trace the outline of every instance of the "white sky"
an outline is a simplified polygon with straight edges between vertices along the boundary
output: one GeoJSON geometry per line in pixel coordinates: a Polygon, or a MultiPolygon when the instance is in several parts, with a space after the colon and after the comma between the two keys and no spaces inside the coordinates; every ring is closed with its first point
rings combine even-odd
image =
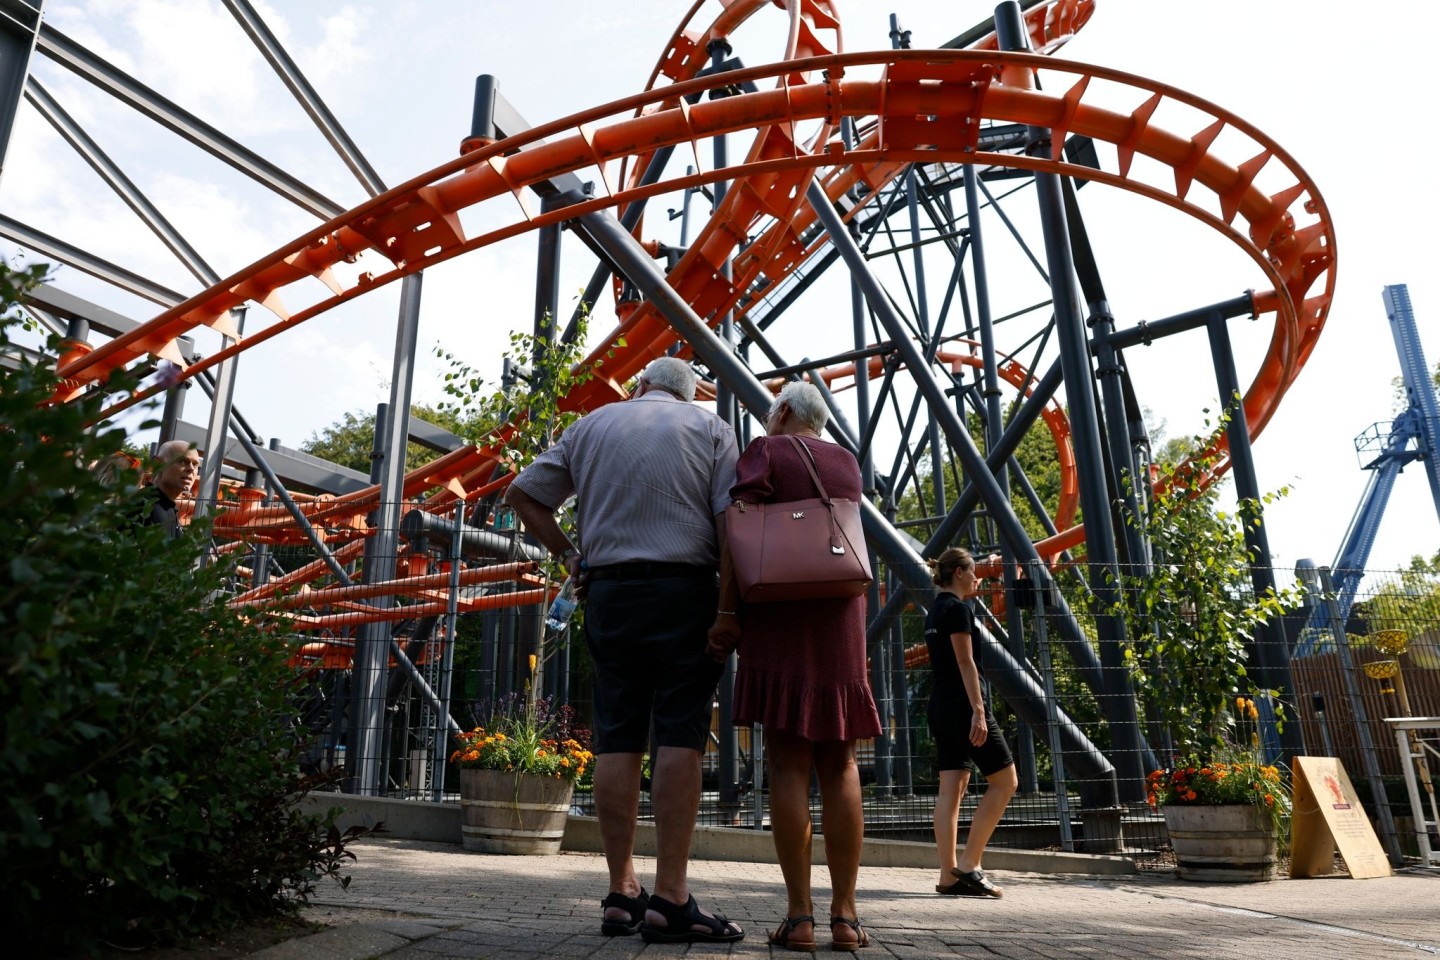
{"type": "MultiPolygon", "coordinates": [[[[1099,0],[1093,20],[1058,57],[1105,65],[1186,90],[1239,114],[1279,142],[1310,174],[1330,208],[1337,235],[1338,289],[1321,342],[1255,448],[1262,490],[1290,484],[1294,492],[1267,513],[1276,564],[1332,560],[1367,480],[1351,445],[1356,433],[1391,416],[1391,381],[1400,372],[1379,294],[1386,283],[1408,283],[1431,367],[1440,359],[1432,226],[1440,204],[1418,169],[1434,72],[1416,39],[1435,35],[1440,13],[1425,0],[1380,0],[1358,7],[1289,0],[1217,0],[1199,5],[1157,0],[1099,0]]],[[[639,91],[688,2],[560,0],[537,4],[406,2],[330,4],[277,0],[256,6],[389,186],[453,158],[469,126],[474,75],[494,73],[506,97],[534,124],[639,91]]],[[[46,15],[60,30],[347,207],[366,197],[220,3],[209,0],[47,0],[46,15]]],[[[38,56],[32,70],[223,277],[313,227],[313,218],[104,97],[59,66],[38,56]]],[[[348,411],[368,411],[388,396],[398,284],[244,354],[236,404],[261,431],[294,446],[348,411]]],[[[1109,297],[1122,326],[1231,297],[1264,281],[1246,259],[1181,216],[1095,189],[1080,194],[1109,297]]],[[[198,285],[28,105],[22,105],[0,186],[0,211],[188,294],[198,285]]],[[[426,272],[421,343],[453,349],[493,376],[506,332],[532,323],[534,239],[525,237],[426,272]]],[[[1139,395],[1172,436],[1199,432],[1216,393],[1201,332],[1179,342],[1128,352],[1139,395]]],[[[990,2],[854,1],[841,4],[847,51],[889,48],[888,14],[897,12],[917,47],[942,43],[991,13],[990,2]]],[[[1417,465],[1401,475],[1369,564],[1379,571],[1440,550],[1440,520],[1417,465]]],[[[782,47],[784,14],[767,4],[731,42],[748,66],[773,61],[782,47]]],[[[139,320],[158,309],[66,269],[57,284],[139,320]]],[[[1243,320],[1233,326],[1246,385],[1269,331],[1243,320]]],[[[818,288],[795,317],[839,315],[848,330],[848,296],[818,288]]],[[[568,247],[562,296],[578,291],[593,263],[568,247]]],[[[440,399],[436,361],[421,356],[415,400],[440,399]]],[[[1032,301],[1033,278],[995,283],[997,300],[1032,301]]],[[[787,314],[794,355],[829,352],[809,345],[811,330],[787,314]]],[[[650,204],[652,232],[671,240],[679,224],[662,224],[667,199],[650,204]]],[[[1034,215],[1027,193],[1010,205],[1021,220],[1034,215]]],[[[187,418],[204,420],[197,393],[187,418]]]]}

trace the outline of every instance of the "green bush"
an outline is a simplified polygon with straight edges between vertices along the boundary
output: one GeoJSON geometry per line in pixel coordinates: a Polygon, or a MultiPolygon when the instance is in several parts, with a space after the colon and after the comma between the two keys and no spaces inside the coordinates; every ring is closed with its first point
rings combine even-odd
{"type": "MultiPolygon", "coordinates": [[[[306,786],[297,763],[304,735],[292,723],[288,698],[295,681],[280,640],[225,606],[223,565],[197,566],[204,547],[203,530],[171,542],[158,527],[132,527],[134,477],[108,487],[88,466],[122,447],[123,431],[86,428],[99,411],[99,400],[46,404],[56,385],[52,369],[23,362],[0,368],[0,751],[0,883],[7,940],[39,950],[173,941],[279,910],[293,909],[349,855],[330,817],[302,816],[291,803],[306,786]]],[[[0,350],[11,344],[13,295],[32,278],[0,266],[5,315],[0,320],[0,350]]]]}

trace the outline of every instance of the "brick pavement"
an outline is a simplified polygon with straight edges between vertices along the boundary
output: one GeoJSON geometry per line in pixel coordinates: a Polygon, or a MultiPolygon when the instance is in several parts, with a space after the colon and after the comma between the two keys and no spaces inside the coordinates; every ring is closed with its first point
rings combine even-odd
{"type": "MultiPolygon", "coordinates": [[[[1242,885],[1193,884],[1159,873],[1109,877],[991,871],[1007,895],[999,901],[938,897],[930,870],[893,867],[862,868],[859,893],[862,915],[874,945],[859,955],[868,960],[991,956],[1011,960],[1101,957],[1309,960],[1340,955],[1352,960],[1440,956],[1440,871],[1410,870],[1385,879],[1356,881],[1341,877],[1242,885]]],[[[696,860],[691,866],[691,887],[704,905],[725,913],[746,928],[746,940],[734,945],[648,945],[637,937],[612,939],[599,936],[599,900],[605,890],[605,864],[597,854],[567,853],[552,857],[501,857],[468,853],[453,845],[401,840],[370,840],[358,845],[351,888],[322,887],[315,901],[322,906],[396,910],[393,922],[344,926],[259,953],[255,960],[404,960],[569,958],[756,957],[771,955],[765,932],[777,924],[784,906],[783,882],[776,865],[696,860]]],[[[816,912],[824,915],[827,877],[822,866],[816,866],[816,912]]],[[[642,879],[653,876],[653,859],[637,858],[642,879]]],[[[821,952],[829,952],[821,929],[821,952]]]]}

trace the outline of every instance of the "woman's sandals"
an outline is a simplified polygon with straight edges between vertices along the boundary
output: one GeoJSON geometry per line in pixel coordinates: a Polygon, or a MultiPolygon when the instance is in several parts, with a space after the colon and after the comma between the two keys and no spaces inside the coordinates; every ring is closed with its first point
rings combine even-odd
{"type": "Polygon", "coordinates": [[[857,939],[853,941],[832,940],[831,949],[837,951],[850,952],[869,946],[870,942],[869,936],[858,919],[837,915],[831,917],[830,923],[833,937],[835,928],[842,925],[850,928],[855,932],[857,939]]]}
{"type": "Polygon", "coordinates": [[[957,868],[952,868],[951,873],[956,879],[954,883],[948,886],[936,885],[936,892],[942,895],[999,898],[1003,896],[1002,891],[993,885],[981,870],[978,869],[964,873],[957,868]]]}
{"type": "Polygon", "coordinates": [[[793,917],[786,917],[779,928],[768,936],[768,940],[771,945],[780,946],[790,950],[812,952],[817,949],[817,943],[813,934],[815,919],[810,914],[793,917]],[[794,933],[798,927],[807,923],[812,927],[811,936],[807,941],[794,938],[794,933]]]}

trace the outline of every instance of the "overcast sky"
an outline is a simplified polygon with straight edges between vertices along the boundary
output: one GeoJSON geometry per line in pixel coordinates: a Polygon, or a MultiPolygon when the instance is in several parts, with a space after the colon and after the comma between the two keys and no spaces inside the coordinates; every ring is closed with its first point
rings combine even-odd
{"type": "MultiPolygon", "coordinates": [[[[1386,283],[1408,283],[1431,367],[1440,359],[1433,232],[1440,210],[1417,161],[1433,114],[1433,71],[1421,46],[1440,20],[1432,2],[1392,0],[1341,6],[1294,0],[1220,0],[1199,4],[1146,0],[1099,0],[1093,20],[1057,57],[1108,66],[1189,91],[1236,113],[1272,137],[1310,173],[1331,211],[1338,242],[1337,292],[1321,342],[1256,447],[1261,489],[1290,485],[1294,491],[1267,514],[1277,565],[1305,557],[1331,562],[1366,483],[1351,441],[1370,424],[1391,418],[1391,381],[1399,369],[1380,295],[1386,283]]],[[[395,185],[452,158],[468,129],[475,74],[496,74],[506,97],[534,124],[640,91],[688,2],[408,2],[325,4],[293,0],[256,5],[388,185],[395,185]]],[[[218,0],[47,0],[46,15],[60,30],[347,207],[367,198],[218,0]]],[[[157,204],[223,277],[312,228],[317,221],[95,91],[58,65],[38,56],[33,73],[157,204]]],[[[293,446],[349,411],[369,411],[388,395],[398,284],[243,354],[236,404],[266,434],[293,446]]],[[[1250,261],[1173,211],[1143,211],[1132,200],[1108,201],[1102,188],[1081,194],[1111,304],[1123,325],[1222,300],[1264,283],[1250,261]]],[[[200,287],[27,104],[22,106],[0,184],[0,211],[189,295],[200,287]]],[[[426,272],[421,343],[455,350],[492,375],[508,329],[529,327],[533,303],[534,238],[524,237],[426,272]]],[[[1140,397],[1172,437],[1200,431],[1216,394],[1202,338],[1128,352],[1140,397]]],[[[840,3],[847,51],[890,47],[888,14],[897,12],[917,47],[942,43],[990,14],[989,2],[840,3]]],[[[1440,548],[1440,520],[1419,466],[1400,477],[1370,567],[1391,568],[1440,548]]],[[[784,15],[768,3],[731,42],[750,66],[774,60],[783,46],[784,15]]],[[[57,284],[142,321],[159,310],[66,269],[57,284]]],[[[1234,332],[1246,384],[1270,333],[1242,319],[1234,332]]],[[[415,399],[440,399],[434,359],[420,361],[415,399]]],[[[582,285],[593,261],[570,254],[561,288],[569,296],[582,285]]],[[[820,299],[787,318],[800,341],[810,333],[799,318],[829,316],[832,301],[820,299]]],[[[663,223],[664,199],[650,207],[654,235],[672,236],[679,223],[663,223]]],[[[204,420],[198,397],[187,416],[204,420]]]]}

